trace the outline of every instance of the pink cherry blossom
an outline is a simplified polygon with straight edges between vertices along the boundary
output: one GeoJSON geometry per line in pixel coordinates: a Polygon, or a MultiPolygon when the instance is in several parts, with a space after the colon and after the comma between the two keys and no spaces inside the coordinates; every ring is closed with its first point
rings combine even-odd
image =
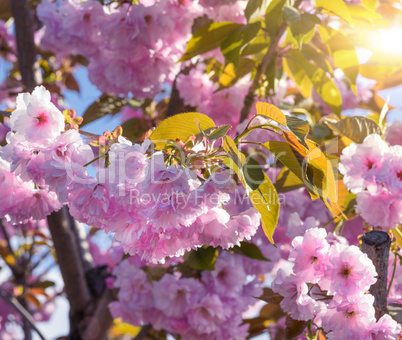
{"type": "Polygon", "coordinates": [[[328,254],[330,246],[326,240],[327,233],[324,229],[312,228],[306,231],[303,237],[299,236],[294,239],[292,243],[293,249],[290,254],[289,259],[291,261],[293,260],[295,264],[293,270],[296,275],[305,280],[305,282],[317,283],[322,276],[323,276],[327,266],[328,260],[328,254]]]}
{"type": "Polygon", "coordinates": [[[318,311],[319,306],[314,299],[311,298],[308,294],[308,286],[303,279],[293,274],[288,275],[281,267],[277,273],[276,277],[272,283],[272,290],[280,295],[284,298],[280,303],[280,305],[285,312],[289,312],[291,317],[296,320],[302,320],[306,321],[312,319],[318,311]]]}
{"type": "Polygon", "coordinates": [[[375,322],[375,311],[373,306],[374,298],[370,293],[352,298],[338,299],[333,299],[328,306],[327,312],[325,314],[322,319],[322,326],[325,331],[330,333],[326,334],[329,339],[333,339],[368,340],[372,339],[369,331],[375,322]]]}
{"type": "Polygon", "coordinates": [[[329,294],[338,294],[342,296],[349,296],[360,295],[367,291],[371,285],[375,283],[377,274],[373,264],[366,254],[362,253],[358,247],[354,246],[348,246],[340,244],[334,244],[330,249],[328,256],[329,260],[329,265],[325,272],[324,276],[318,283],[323,290],[328,290],[329,294]]]}
{"type": "Polygon", "coordinates": [[[370,331],[369,331],[373,340],[398,340],[401,335],[402,326],[393,319],[391,317],[389,314],[385,314],[371,327],[370,331]]]}
{"type": "Polygon", "coordinates": [[[344,182],[347,188],[354,193],[360,192],[370,185],[374,185],[377,176],[381,175],[381,169],[389,154],[389,148],[386,142],[383,141],[379,135],[373,134],[365,138],[362,144],[357,144],[353,143],[347,147],[343,149],[339,166],[339,170],[344,176],[344,182]]]}
{"type": "Polygon", "coordinates": [[[57,137],[65,127],[64,118],[62,114],[51,101],[50,92],[46,90],[43,86],[40,86],[35,88],[32,94],[27,93],[19,94],[17,98],[17,106],[10,118],[10,129],[22,135],[30,142],[37,142],[44,139],[51,139],[57,137]]]}

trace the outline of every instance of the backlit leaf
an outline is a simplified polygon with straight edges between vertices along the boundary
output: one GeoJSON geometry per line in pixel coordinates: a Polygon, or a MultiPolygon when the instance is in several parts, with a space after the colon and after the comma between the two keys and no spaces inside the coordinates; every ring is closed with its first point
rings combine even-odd
{"type": "Polygon", "coordinates": [[[202,27],[194,33],[187,45],[186,51],[180,61],[188,60],[196,56],[214,49],[220,46],[220,45],[228,36],[231,33],[243,25],[230,22],[214,22],[202,27]]]}
{"type": "Polygon", "coordinates": [[[182,113],[168,118],[161,122],[157,128],[152,133],[150,137],[151,141],[156,144],[156,149],[161,150],[169,139],[175,141],[177,139],[185,141],[191,136],[196,135],[200,132],[199,127],[203,130],[214,127],[216,126],[210,117],[200,113],[192,112],[190,113],[182,113]]]}
{"type": "Polygon", "coordinates": [[[352,117],[347,117],[336,122],[331,122],[327,121],[327,126],[341,135],[347,137],[353,142],[361,144],[367,136],[371,134],[382,134],[380,127],[372,120],[368,118],[359,116],[354,116],[352,117]]]}
{"type": "Polygon", "coordinates": [[[256,105],[257,115],[262,115],[275,121],[280,124],[284,126],[286,126],[286,116],[282,113],[280,109],[275,106],[274,105],[262,102],[257,102],[256,105]]]}
{"type": "Polygon", "coordinates": [[[347,21],[348,22],[352,22],[353,20],[350,14],[346,5],[343,0],[316,0],[316,8],[321,8],[325,10],[331,14],[335,14],[337,16],[347,21]]]}
{"type": "MultiPolygon", "coordinates": [[[[338,89],[331,79],[328,78],[323,69],[320,68],[312,64],[304,57],[300,51],[293,50],[289,53],[286,58],[287,61],[293,61],[291,62],[297,61],[296,65],[296,70],[300,73],[304,73],[309,79],[318,94],[323,100],[331,109],[335,114],[340,115],[342,102],[342,98],[338,89]]],[[[288,75],[295,81],[302,93],[304,97],[303,83],[300,83],[299,76],[295,76],[292,71],[292,73],[288,75]]],[[[309,94],[307,97],[311,95],[309,94]]]]}
{"type": "Polygon", "coordinates": [[[256,22],[254,23],[245,25],[235,30],[227,36],[227,38],[222,42],[221,47],[221,51],[225,58],[225,64],[233,63],[237,67],[239,61],[240,55],[242,51],[247,45],[257,34],[261,26],[260,22],[256,22]]]}
{"type": "Polygon", "coordinates": [[[245,11],[245,15],[247,19],[248,22],[252,21],[261,16],[265,13],[267,7],[271,0],[249,0],[246,7],[245,11]]]}
{"type": "Polygon", "coordinates": [[[112,114],[113,115],[119,112],[128,102],[126,99],[109,94],[104,93],[92,104],[87,108],[83,115],[84,120],[81,126],[85,125],[91,122],[108,114],[112,114]]]}
{"type": "Polygon", "coordinates": [[[359,72],[359,62],[354,45],[340,32],[328,26],[319,26],[318,29],[322,40],[328,48],[328,50],[334,61],[335,65],[339,67],[342,70],[346,77],[351,83],[356,95],[355,85],[357,76],[359,72]]]}

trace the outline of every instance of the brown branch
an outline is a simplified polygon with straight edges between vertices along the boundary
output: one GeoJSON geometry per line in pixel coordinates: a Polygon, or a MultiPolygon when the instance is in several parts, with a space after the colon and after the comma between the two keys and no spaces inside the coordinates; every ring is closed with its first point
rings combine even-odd
{"type": "MultiPolygon", "coordinates": [[[[283,23],[271,40],[269,49],[263,58],[261,62],[257,68],[257,71],[252,83],[246,96],[244,100],[244,104],[242,110],[241,109],[240,123],[247,119],[250,113],[252,105],[254,104],[255,98],[255,91],[257,90],[261,76],[265,73],[268,66],[275,57],[276,53],[277,46],[288,25],[285,21],[283,23]]],[[[303,0],[296,0],[293,8],[298,8],[303,0]]]]}
{"type": "Polygon", "coordinates": [[[45,336],[42,334],[36,326],[34,320],[28,311],[19,303],[17,299],[9,294],[4,290],[0,288],[0,297],[10,304],[13,308],[17,310],[24,320],[29,324],[32,329],[36,331],[39,336],[42,340],[46,340],[45,336]]]}
{"type": "Polygon", "coordinates": [[[387,278],[389,254],[391,242],[389,235],[385,232],[381,231],[371,231],[363,235],[362,242],[362,246],[361,250],[372,260],[377,272],[377,282],[371,286],[369,290],[375,299],[374,305],[376,313],[376,318],[378,319],[387,312],[387,278]]]}
{"type": "Polygon", "coordinates": [[[106,289],[103,294],[96,306],[96,310],[86,326],[85,330],[82,337],[85,340],[98,340],[105,339],[108,330],[112,324],[113,319],[110,313],[108,306],[111,302],[115,300],[112,290],[106,289]]]}
{"type": "Polygon", "coordinates": [[[34,11],[27,5],[28,1],[26,0],[11,0],[11,8],[14,19],[17,45],[18,65],[22,80],[25,86],[30,90],[31,90],[39,83],[40,73],[37,69],[36,65],[36,49],[34,39],[34,23],[35,25],[34,11]]]}
{"type": "Polygon", "coordinates": [[[68,209],[65,205],[59,212],[53,212],[47,219],[50,231],[54,244],[58,261],[65,286],[65,291],[71,307],[70,314],[70,323],[71,327],[77,327],[82,314],[92,298],[85,277],[84,270],[75,236],[75,224],[71,222],[69,215],[68,209]]]}

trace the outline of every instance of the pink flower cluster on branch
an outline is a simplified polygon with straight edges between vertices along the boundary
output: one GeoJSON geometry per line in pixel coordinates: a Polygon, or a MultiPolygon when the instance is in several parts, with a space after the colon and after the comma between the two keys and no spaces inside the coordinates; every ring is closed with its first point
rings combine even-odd
{"type": "Polygon", "coordinates": [[[398,339],[402,327],[387,314],[376,322],[374,306],[374,297],[366,293],[370,286],[376,282],[376,270],[370,259],[355,246],[350,246],[331,240],[331,234],[327,234],[324,229],[312,228],[306,231],[304,235],[296,237],[292,243],[293,248],[288,259],[294,263],[292,273],[286,273],[283,269],[279,269],[277,276],[272,284],[272,289],[284,297],[280,304],[284,312],[289,312],[293,319],[305,321],[312,320],[316,327],[324,330],[327,339],[398,339]]]}
{"type": "MultiPolygon", "coordinates": [[[[2,196],[1,218],[5,217],[15,223],[25,222],[29,219],[43,219],[53,211],[60,209],[63,204],[67,204],[73,217],[80,221],[112,233],[128,254],[139,254],[145,259],[152,262],[163,262],[165,257],[180,256],[186,251],[206,244],[227,249],[254,235],[260,223],[258,211],[248,206],[231,214],[223,207],[235,199],[249,200],[245,197],[234,196],[236,186],[231,173],[221,168],[207,179],[198,171],[190,169],[191,164],[183,165],[179,163],[169,164],[168,155],[150,150],[151,141],[147,140],[141,145],[133,144],[121,136],[117,140],[101,139],[107,143],[99,146],[99,156],[96,160],[90,145],[85,144],[76,130],[65,130],[64,115],[50,102],[50,93],[40,86],[32,94],[25,93],[18,96],[16,109],[11,116],[11,131],[7,138],[8,144],[0,150],[2,175],[0,185],[6,195],[2,196]],[[98,169],[95,178],[88,174],[87,165],[96,161],[98,169]]],[[[205,154],[208,148],[213,149],[213,144],[200,147],[205,154]]]]}
{"type": "Polygon", "coordinates": [[[357,194],[357,210],[366,222],[375,227],[390,228],[394,228],[398,223],[402,223],[402,146],[398,145],[389,146],[379,135],[374,134],[366,137],[362,144],[353,143],[344,149],[340,159],[339,170],[344,176],[344,182],[347,188],[352,192],[357,194]]]}
{"type": "Polygon", "coordinates": [[[200,279],[185,277],[179,272],[171,274],[167,273],[158,281],[152,281],[150,277],[151,273],[144,272],[134,258],[127,259],[118,265],[112,273],[117,277],[113,285],[119,289],[118,301],[110,304],[113,317],[120,317],[125,321],[134,325],[151,324],[154,329],[159,330],[163,329],[172,334],[178,334],[184,339],[246,339],[248,332],[248,324],[242,324],[241,314],[258,301],[252,296],[259,296],[262,292],[262,282],[258,277],[259,272],[253,270],[249,262],[262,262],[257,260],[252,260],[239,255],[222,251],[217,258],[214,271],[202,271],[200,279]]]}

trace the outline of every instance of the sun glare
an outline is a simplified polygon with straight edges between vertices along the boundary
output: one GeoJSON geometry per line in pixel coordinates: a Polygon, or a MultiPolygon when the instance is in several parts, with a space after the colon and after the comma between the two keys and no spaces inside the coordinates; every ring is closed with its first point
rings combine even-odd
{"type": "Polygon", "coordinates": [[[388,29],[379,29],[378,31],[374,32],[371,38],[371,42],[373,49],[386,54],[390,55],[398,56],[402,57],[402,27],[396,27],[388,29]]]}

